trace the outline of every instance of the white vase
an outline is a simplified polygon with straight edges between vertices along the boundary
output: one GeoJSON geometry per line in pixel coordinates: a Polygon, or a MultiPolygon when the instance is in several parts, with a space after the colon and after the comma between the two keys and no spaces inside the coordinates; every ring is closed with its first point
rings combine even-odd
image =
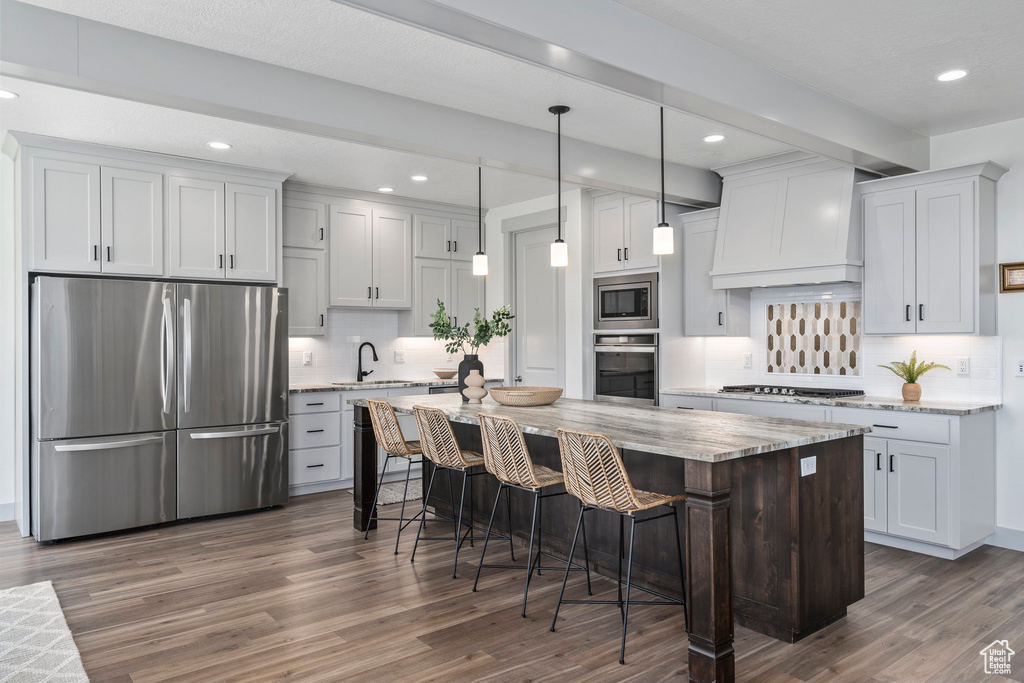
{"type": "Polygon", "coordinates": [[[483,387],[485,381],[478,369],[471,370],[465,381],[467,387],[464,391],[464,396],[468,398],[470,404],[481,404],[481,399],[489,393],[483,387]]]}

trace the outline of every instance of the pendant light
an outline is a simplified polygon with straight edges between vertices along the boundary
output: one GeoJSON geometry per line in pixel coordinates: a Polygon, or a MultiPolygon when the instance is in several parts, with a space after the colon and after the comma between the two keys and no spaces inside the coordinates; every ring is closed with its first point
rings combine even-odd
{"type": "Polygon", "coordinates": [[[488,262],[487,257],[483,250],[483,245],[482,230],[483,226],[482,219],[482,167],[478,167],[478,251],[473,257],[473,274],[477,276],[484,276],[488,275],[488,262]]]}
{"type": "Polygon", "coordinates": [[[665,221],[665,163],[664,140],[664,108],[660,107],[661,167],[661,221],[653,231],[653,253],[657,255],[674,254],[674,243],[673,228],[665,221]]]}
{"type": "Polygon", "coordinates": [[[557,105],[549,108],[549,112],[557,116],[557,130],[557,239],[551,246],[550,255],[551,267],[564,267],[568,265],[568,256],[567,245],[561,237],[562,216],[561,211],[561,181],[562,177],[561,170],[561,115],[568,112],[570,108],[564,105],[557,105]]]}

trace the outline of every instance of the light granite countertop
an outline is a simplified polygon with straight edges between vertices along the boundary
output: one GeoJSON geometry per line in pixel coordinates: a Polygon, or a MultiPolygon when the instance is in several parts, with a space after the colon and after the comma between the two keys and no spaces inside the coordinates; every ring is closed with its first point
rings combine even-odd
{"type": "Polygon", "coordinates": [[[964,416],[987,411],[1000,409],[1003,404],[997,403],[946,401],[927,399],[915,402],[905,402],[901,399],[886,397],[860,396],[830,399],[824,398],[738,393],[721,393],[718,387],[697,387],[693,388],[676,388],[660,390],[661,394],[727,399],[748,400],[869,409],[964,416]]]}
{"type": "MultiPolygon", "coordinates": [[[[535,407],[511,407],[498,404],[488,396],[478,405],[464,404],[459,396],[451,394],[392,398],[389,402],[397,413],[411,413],[414,405],[441,408],[453,422],[479,424],[478,414],[483,411],[515,418],[525,433],[554,437],[558,427],[603,432],[620,448],[704,461],[719,462],[769,452],[860,435],[871,431],[871,427],[700,411],[681,411],[667,408],[628,406],[618,404],[561,398],[551,405],[535,407]]],[[[349,399],[350,404],[366,406],[364,399],[349,399]]]]}
{"type": "MultiPolygon", "coordinates": [[[[361,382],[351,381],[332,383],[293,383],[289,385],[289,394],[361,390],[365,391],[398,388],[444,386],[454,386],[458,383],[456,378],[446,380],[439,379],[415,380],[393,380],[365,381],[361,382]]],[[[495,378],[487,377],[484,382],[489,383],[503,382],[503,378],[495,378]]]]}

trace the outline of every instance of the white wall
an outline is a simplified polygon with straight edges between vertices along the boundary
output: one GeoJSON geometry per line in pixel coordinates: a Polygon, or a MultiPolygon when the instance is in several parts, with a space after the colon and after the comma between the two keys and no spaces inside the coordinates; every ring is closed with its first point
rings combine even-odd
{"type": "MultiPolygon", "coordinates": [[[[998,214],[997,261],[1002,262],[1024,262],[1024,118],[934,137],[930,140],[932,168],[943,168],[981,161],[990,160],[1010,169],[999,181],[997,188],[998,214]]],[[[997,294],[998,333],[1002,338],[1003,409],[997,413],[997,526],[1007,529],[1024,531],[1024,378],[1013,377],[1013,360],[1024,358],[1024,293],[997,294]]]]}
{"type": "Polygon", "coordinates": [[[17,279],[14,201],[14,162],[7,156],[0,153],[0,521],[13,519],[15,495],[16,429],[17,420],[16,373],[17,362],[16,341],[19,331],[16,303],[17,289],[13,282],[17,279]]]}

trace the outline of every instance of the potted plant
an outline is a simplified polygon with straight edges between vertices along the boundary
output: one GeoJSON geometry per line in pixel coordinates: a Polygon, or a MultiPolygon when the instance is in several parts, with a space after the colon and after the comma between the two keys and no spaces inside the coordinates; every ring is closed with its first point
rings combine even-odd
{"type": "Polygon", "coordinates": [[[485,346],[494,338],[506,337],[512,331],[508,321],[514,318],[508,306],[495,310],[489,319],[482,315],[478,307],[472,320],[462,326],[453,326],[442,301],[438,299],[438,308],[433,317],[433,321],[430,325],[435,339],[444,341],[446,351],[451,354],[461,353],[465,356],[458,366],[458,388],[464,402],[469,400],[464,393],[467,385],[465,381],[471,370],[478,370],[483,377],[483,365],[478,356],[479,347],[485,346]]]}
{"type": "Polygon", "coordinates": [[[905,381],[902,389],[903,401],[919,401],[922,393],[921,387],[917,380],[925,373],[936,368],[942,368],[950,370],[949,366],[933,363],[917,363],[916,352],[914,350],[908,363],[898,361],[878,366],[889,370],[905,381]]]}

